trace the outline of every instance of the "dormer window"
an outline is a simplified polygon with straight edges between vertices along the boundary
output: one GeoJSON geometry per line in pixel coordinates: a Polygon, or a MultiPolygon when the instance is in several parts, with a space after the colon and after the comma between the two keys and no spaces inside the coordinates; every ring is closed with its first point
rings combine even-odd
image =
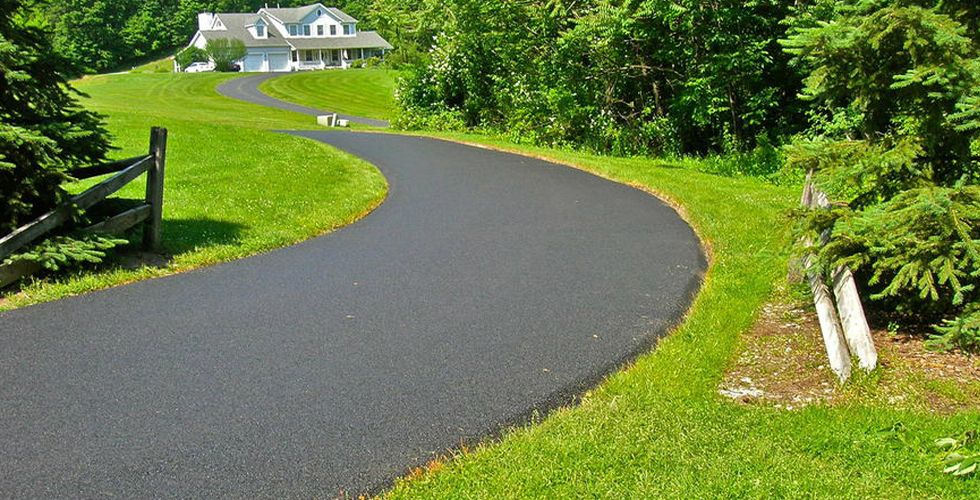
{"type": "Polygon", "coordinates": [[[303,25],[303,32],[304,36],[308,36],[307,37],[311,35],[311,29],[310,25],[303,25]]]}
{"type": "Polygon", "coordinates": [[[298,25],[294,24],[290,24],[289,27],[289,32],[291,36],[298,36],[298,25]]]}
{"type": "Polygon", "coordinates": [[[255,25],[256,37],[259,38],[264,38],[265,36],[265,26],[260,24],[255,25]]]}
{"type": "Polygon", "coordinates": [[[344,27],[344,34],[347,35],[354,35],[354,25],[352,24],[345,24],[344,27]]]}

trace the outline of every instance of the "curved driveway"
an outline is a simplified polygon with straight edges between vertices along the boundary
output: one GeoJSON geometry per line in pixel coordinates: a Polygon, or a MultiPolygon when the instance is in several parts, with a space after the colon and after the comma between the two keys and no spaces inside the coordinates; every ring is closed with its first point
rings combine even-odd
{"type": "Polygon", "coordinates": [[[668,207],[645,193],[566,167],[517,156],[424,138],[347,132],[300,132],[377,164],[390,181],[390,197],[374,213],[347,228],[282,250],[179,275],[146,281],[0,314],[0,494],[5,497],[175,496],[322,497],[379,490],[410,469],[464,442],[473,442],[571,399],[653,342],[684,315],[706,265],[694,232],[668,207]]]}
{"type": "MultiPolygon", "coordinates": [[[[283,73],[262,73],[229,80],[218,86],[217,91],[227,97],[269,107],[291,111],[312,116],[316,116],[333,113],[333,111],[322,110],[281,100],[268,95],[259,90],[259,85],[267,80],[283,76],[283,73]]],[[[389,125],[388,121],[338,113],[338,117],[349,120],[354,123],[379,127],[385,127],[389,125]]]]}

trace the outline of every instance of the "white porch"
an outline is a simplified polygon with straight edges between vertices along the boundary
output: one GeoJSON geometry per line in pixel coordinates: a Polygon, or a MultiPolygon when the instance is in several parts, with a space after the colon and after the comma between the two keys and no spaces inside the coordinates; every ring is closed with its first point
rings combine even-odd
{"type": "Polygon", "coordinates": [[[291,49],[291,66],[294,71],[313,70],[319,70],[331,68],[340,68],[345,69],[349,67],[353,61],[367,58],[377,53],[377,49],[353,48],[355,49],[291,49]]]}

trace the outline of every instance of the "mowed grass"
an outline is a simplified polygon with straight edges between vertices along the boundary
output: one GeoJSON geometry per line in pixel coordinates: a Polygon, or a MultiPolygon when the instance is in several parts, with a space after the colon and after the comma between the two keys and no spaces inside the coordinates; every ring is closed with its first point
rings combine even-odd
{"type": "MultiPolygon", "coordinates": [[[[116,145],[122,148],[111,156],[121,158],[142,154],[147,150],[150,127],[156,125],[169,128],[163,232],[163,252],[171,261],[165,266],[127,269],[120,266],[32,283],[0,304],[6,309],[238,258],[292,244],[349,223],[362,216],[382,201],[388,184],[373,166],[321,143],[277,133],[271,130],[314,128],[309,117],[256,106],[222,97],[214,90],[217,84],[236,75],[218,74],[125,74],[89,77],[75,83],[77,88],[91,96],[82,101],[85,106],[105,114],[116,145]]],[[[141,198],[145,186],[141,178],[119,193],[122,198],[141,198]]]]}
{"type": "Polygon", "coordinates": [[[260,85],[260,90],[276,98],[324,110],[376,119],[391,119],[395,108],[394,97],[394,89],[398,75],[397,71],[371,68],[367,69],[329,70],[293,73],[269,80],[260,85]]]}
{"type": "Polygon", "coordinates": [[[569,164],[618,181],[654,191],[677,204],[710,247],[711,264],[703,286],[686,320],[654,349],[586,395],[580,405],[555,411],[537,424],[512,430],[501,439],[430,465],[427,471],[416,471],[386,494],[389,498],[682,498],[757,497],[886,498],[979,497],[980,480],[947,477],[932,440],[980,428],[980,414],[972,411],[944,417],[917,411],[897,411],[884,406],[812,407],[791,411],[735,404],[717,395],[718,383],[735,350],[738,335],[753,324],[757,312],[770,295],[774,282],[787,272],[788,219],[783,215],[798,199],[797,189],[777,187],[753,179],[717,177],[656,160],[613,158],[515,145],[484,136],[444,134],[435,136],[529,154],[569,164]]]}
{"type": "Polygon", "coordinates": [[[174,61],[172,57],[165,57],[159,59],[147,62],[138,66],[133,67],[129,72],[132,73],[174,73],[174,61]]]}

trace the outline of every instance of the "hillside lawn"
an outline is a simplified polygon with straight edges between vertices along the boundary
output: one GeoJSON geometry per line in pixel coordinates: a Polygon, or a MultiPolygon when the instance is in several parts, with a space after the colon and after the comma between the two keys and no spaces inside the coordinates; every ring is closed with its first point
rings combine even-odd
{"type": "Polygon", "coordinates": [[[155,59],[133,67],[127,72],[131,73],[174,73],[174,62],[173,57],[169,57],[155,59]]]}
{"type": "Polygon", "coordinates": [[[376,119],[391,120],[395,108],[394,91],[399,72],[385,69],[368,68],[360,69],[313,71],[292,73],[265,82],[260,85],[260,90],[274,97],[287,101],[329,111],[376,119]]]}
{"type": "MultiPolygon", "coordinates": [[[[219,262],[231,260],[295,243],[351,223],[381,203],[388,187],[384,178],[373,166],[323,144],[278,133],[271,130],[317,128],[308,117],[225,98],[215,91],[216,84],[241,75],[229,74],[144,74],[89,76],[73,84],[90,97],[81,100],[84,106],[105,114],[119,150],[111,155],[117,159],[146,153],[151,125],[167,127],[169,134],[165,183],[163,253],[169,262],[162,266],[112,266],[93,272],[80,272],[64,277],[37,281],[0,301],[0,310],[46,301],[132,281],[169,274],[219,262]]],[[[145,183],[140,178],[117,195],[126,198],[141,198],[145,183]]]]}

